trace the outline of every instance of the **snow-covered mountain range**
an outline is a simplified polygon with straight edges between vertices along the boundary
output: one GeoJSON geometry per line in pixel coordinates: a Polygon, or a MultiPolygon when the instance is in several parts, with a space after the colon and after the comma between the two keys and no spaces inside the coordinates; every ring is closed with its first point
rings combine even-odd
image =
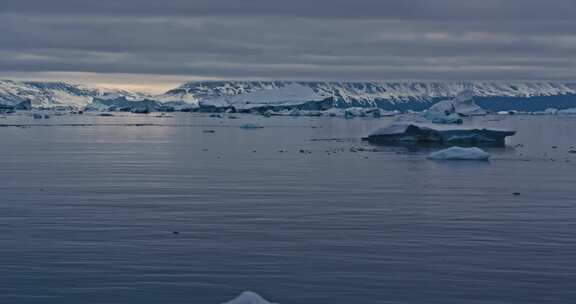
{"type": "Polygon", "coordinates": [[[59,107],[82,108],[92,102],[94,98],[111,99],[121,97],[125,97],[132,100],[138,100],[142,99],[147,95],[125,90],[121,90],[93,88],[87,86],[62,82],[45,82],[23,81],[0,80],[0,105],[9,106],[29,102],[33,108],[48,108],[59,107]]]}
{"type": "Polygon", "coordinates": [[[113,105],[115,100],[124,107],[143,101],[157,103],[156,108],[168,105],[176,108],[227,109],[233,108],[237,110],[276,108],[285,108],[378,107],[388,110],[423,110],[439,100],[451,98],[466,90],[473,92],[476,102],[484,108],[494,110],[519,109],[526,107],[541,110],[549,107],[564,108],[576,106],[576,83],[548,82],[355,82],[283,81],[223,81],[189,82],[160,95],[154,96],[122,90],[110,90],[60,82],[32,82],[0,80],[0,105],[16,105],[23,102],[30,101],[33,108],[52,107],[64,107],[83,108],[95,102],[100,106],[113,105]]]}
{"type": "Polygon", "coordinates": [[[314,82],[270,81],[211,81],[207,82],[189,82],[162,95],[160,99],[174,101],[179,100],[206,106],[227,107],[233,107],[237,109],[276,106],[292,106],[306,103],[330,100],[336,107],[379,107],[391,110],[399,108],[413,107],[417,108],[426,107],[439,100],[454,97],[463,91],[468,90],[474,92],[475,97],[481,99],[501,98],[520,99],[529,99],[542,97],[569,96],[576,99],[576,83],[532,82],[503,83],[495,82],[314,82]]]}

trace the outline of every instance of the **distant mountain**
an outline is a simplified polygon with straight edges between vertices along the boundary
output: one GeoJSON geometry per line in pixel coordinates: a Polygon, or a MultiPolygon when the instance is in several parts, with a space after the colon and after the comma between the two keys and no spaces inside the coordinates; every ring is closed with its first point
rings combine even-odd
{"type": "Polygon", "coordinates": [[[507,104],[516,107],[559,107],[576,106],[576,83],[544,82],[346,82],[262,81],[210,81],[206,82],[188,82],[156,98],[166,101],[183,101],[206,107],[233,107],[237,109],[276,107],[292,107],[321,102],[328,102],[337,107],[378,107],[390,110],[423,110],[439,100],[454,97],[464,90],[471,90],[480,105],[488,109],[497,108],[506,108],[507,104]]]}
{"type": "Polygon", "coordinates": [[[124,97],[133,100],[145,99],[146,95],[123,90],[111,90],[95,88],[91,88],[86,86],[66,83],[62,82],[42,82],[22,81],[0,80],[0,105],[5,107],[14,106],[25,103],[30,103],[33,108],[51,108],[55,107],[74,108],[83,108],[91,102],[94,98],[109,99],[124,97]]]}
{"type": "Polygon", "coordinates": [[[576,83],[546,82],[355,82],[283,81],[223,81],[189,82],[158,96],[154,96],[122,90],[110,90],[60,82],[39,82],[0,80],[0,108],[51,108],[58,107],[82,109],[86,107],[94,109],[125,110],[147,108],[154,110],[189,110],[194,107],[196,111],[220,111],[228,109],[236,110],[299,109],[321,110],[335,107],[339,108],[358,107],[378,107],[385,110],[423,110],[440,100],[452,98],[466,90],[473,92],[475,102],[485,110],[511,110],[539,111],[548,108],[576,108],[576,83]]]}

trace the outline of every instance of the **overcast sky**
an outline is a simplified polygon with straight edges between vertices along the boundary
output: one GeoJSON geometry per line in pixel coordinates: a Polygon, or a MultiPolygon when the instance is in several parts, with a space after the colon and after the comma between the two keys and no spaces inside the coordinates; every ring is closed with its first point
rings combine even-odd
{"type": "Polygon", "coordinates": [[[65,80],[107,86],[119,86],[158,92],[187,80],[226,79],[374,80],[576,80],[576,0],[271,0],[0,0],[0,78],[43,80],[65,80]]]}

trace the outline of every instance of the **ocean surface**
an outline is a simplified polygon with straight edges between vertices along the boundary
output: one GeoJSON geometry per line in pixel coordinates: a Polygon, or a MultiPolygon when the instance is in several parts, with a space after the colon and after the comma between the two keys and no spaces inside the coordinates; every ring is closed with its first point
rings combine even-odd
{"type": "Polygon", "coordinates": [[[359,139],[395,118],[365,119],[286,117],[265,118],[252,115],[224,115],[223,119],[188,113],[137,115],[120,113],[113,117],[90,115],[67,115],[35,120],[26,113],[0,117],[0,217],[0,303],[119,304],[172,303],[216,304],[228,301],[247,289],[279,304],[480,303],[576,303],[576,153],[576,116],[489,116],[475,118],[469,123],[518,130],[506,148],[487,149],[493,156],[491,162],[436,162],[425,159],[433,149],[371,146],[359,139]],[[245,122],[258,122],[265,128],[252,130],[238,128],[245,122]]]}

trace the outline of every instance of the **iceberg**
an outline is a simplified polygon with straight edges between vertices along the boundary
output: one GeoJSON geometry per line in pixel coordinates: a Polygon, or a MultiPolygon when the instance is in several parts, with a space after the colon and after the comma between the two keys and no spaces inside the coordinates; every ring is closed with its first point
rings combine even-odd
{"type": "Polygon", "coordinates": [[[424,113],[424,117],[435,123],[452,124],[461,124],[462,121],[461,117],[475,116],[482,115],[486,115],[488,112],[477,105],[473,99],[473,92],[468,90],[462,92],[453,99],[440,101],[432,106],[424,113]]]}
{"type": "Polygon", "coordinates": [[[268,301],[263,298],[254,292],[248,291],[243,292],[243,293],[233,300],[222,304],[275,304],[268,301]]]}
{"type": "Polygon", "coordinates": [[[490,154],[481,149],[477,147],[464,148],[455,146],[447,149],[442,150],[432,153],[428,157],[428,159],[435,160],[465,160],[482,161],[486,161],[490,159],[490,154]]]}
{"type": "Polygon", "coordinates": [[[449,126],[421,123],[416,123],[399,121],[377,130],[364,139],[372,143],[391,144],[454,144],[456,143],[468,145],[480,145],[505,146],[505,137],[512,136],[517,132],[507,130],[478,128],[474,127],[454,126],[449,126]]]}

